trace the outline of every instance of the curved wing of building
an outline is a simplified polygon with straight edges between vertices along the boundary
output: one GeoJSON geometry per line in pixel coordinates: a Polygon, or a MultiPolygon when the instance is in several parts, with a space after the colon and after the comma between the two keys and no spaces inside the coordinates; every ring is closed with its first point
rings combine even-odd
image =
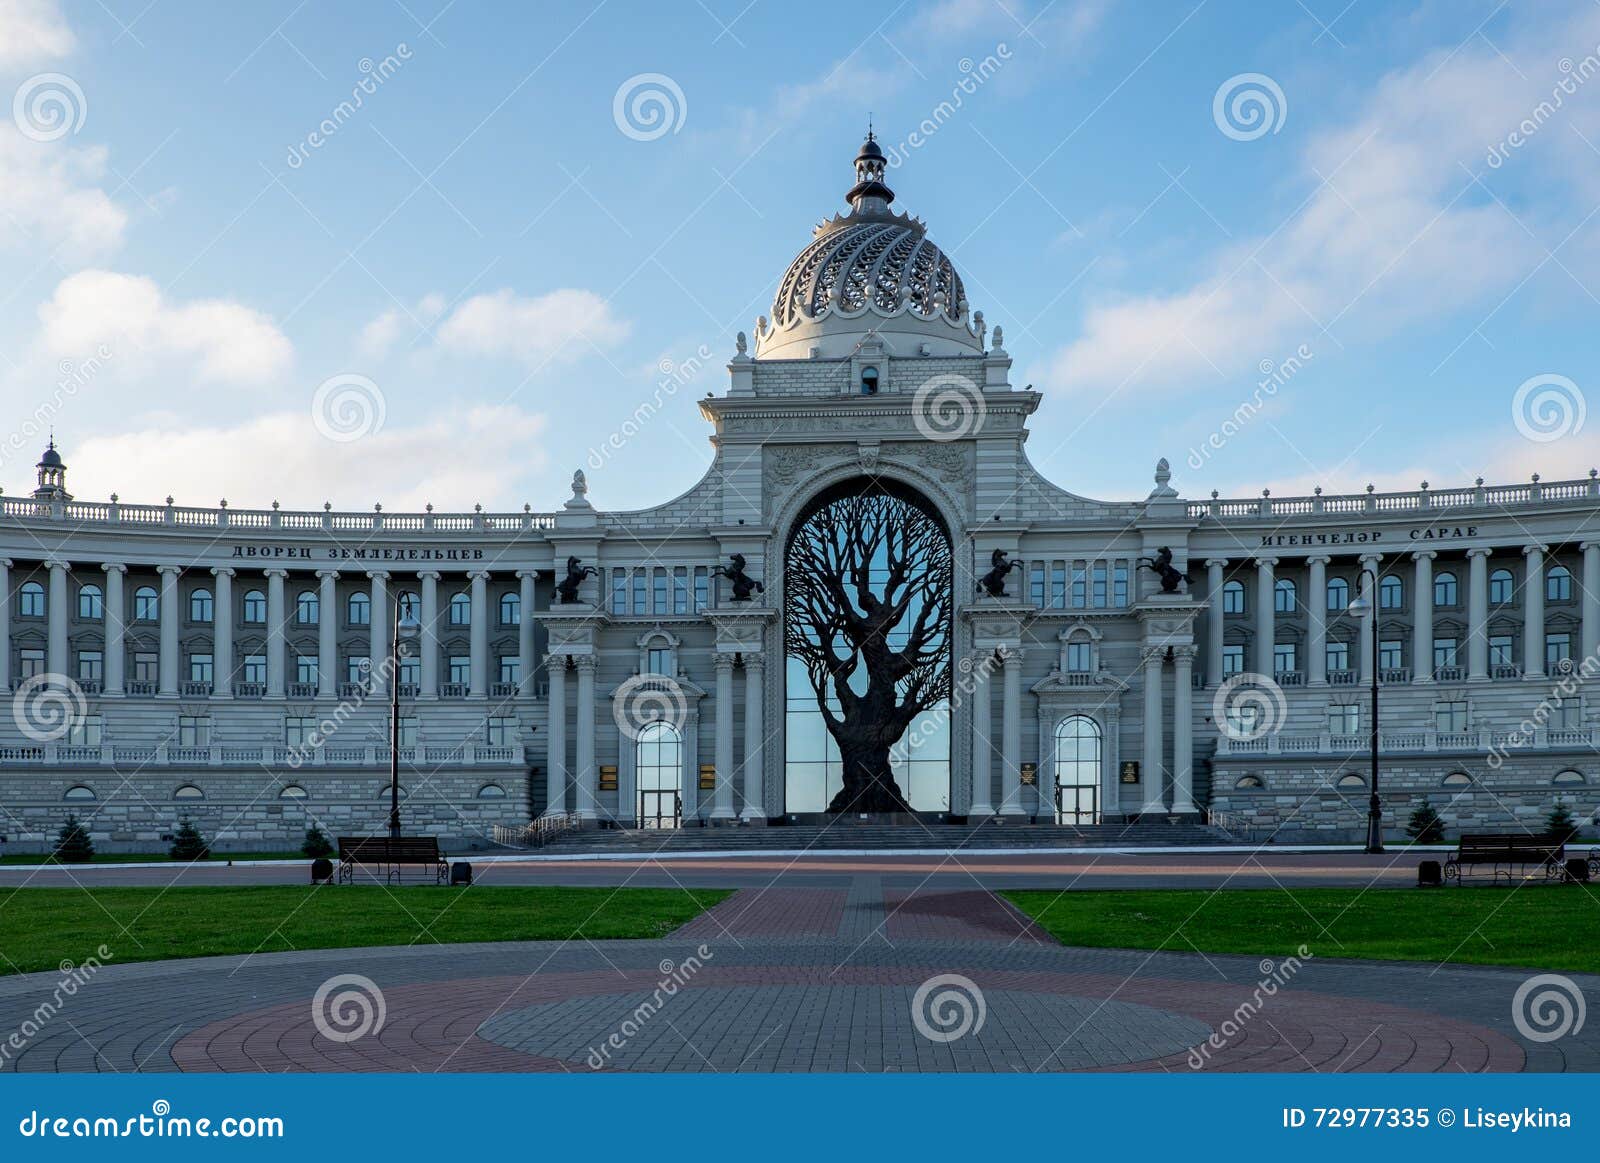
{"type": "Polygon", "coordinates": [[[406,829],[476,842],[537,819],[655,828],[812,822],[864,805],[886,817],[1094,825],[1199,820],[1236,835],[1345,840],[1359,836],[1370,797],[1371,691],[1380,691],[1379,745],[1387,828],[1427,800],[1455,827],[1534,826],[1560,797],[1585,814],[1596,806],[1596,703],[1584,682],[1600,664],[1600,487],[1595,479],[1398,492],[1187,501],[1160,460],[1145,498],[1089,500],[1044,480],[1023,452],[1038,393],[1011,383],[1012,359],[921,222],[893,211],[881,152],[870,137],[857,156],[847,212],[822,223],[785,273],[770,312],[729,359],[727,391],[700,402],[716,453],[709,474],[683,496],[636,513],[597,510],[580,471],[570,499],[552,513],[409,513],[216,509],[75,499],[54,443],[41,458],[33,496],[0,498],[0,680],[15,713],[0,720],[0,799],[12,845],[46,848],[71,812],[106,846],[150,850],[187,815],[219,849],[295,844],[310,821],[338,834],[382,830],[397,766],[406,829]]]}

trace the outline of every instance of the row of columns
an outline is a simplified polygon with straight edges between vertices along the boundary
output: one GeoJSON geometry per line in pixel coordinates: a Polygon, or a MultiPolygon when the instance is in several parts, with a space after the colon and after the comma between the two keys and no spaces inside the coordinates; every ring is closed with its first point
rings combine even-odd
{"type": "MultiPolygon", "coordinates": [[[[765,819],[763,753],[766,736],[765,725],[764,657],[757,653],[717,652],[713,657],[715,675],[714,732],[714,763],[716,777],[709,816],[712,820],[765,819]],[[737,663],[744,674],[744,747],[741,762],[736,765],[734,743],[734,671],[737,663]],[[735,780],[742,775],[743,813],[735,813],[733,799],[735,780]]],[[[554,814],[576,813],[583,820],[596,820],[600,814],[595,746],[597,728],[595,674],[598,660],[594,654],[547,654],[548,698],[546,813],[554,814]],[[576,703],[572,719],[577,732],[569,760],[567,682],[569,668],[576,672],[576,703]],[[568,803],[569,784],[575,802],[568,803]]],[[[618,805],[623,814],[631,810],[631,805],[618,805]]]]}
{"type": "MultiPolygon", "coordinates": [[[[126,695],[125,563],[103,563],[103,695],[115,697],[126,695]]],[[[183,570],[176,565],[156,566],[159,577],[157,697],[177,697],[181,689],[180,631],[182,612],[178,583],[183,570]]],[[[213,698],[232,699],[235,647],[232,567],[211,568],[213,598],[212,622],[213,698]]],[[[286,694],[287,632],[291,613],[286,606],[287,569],[265,569],[267,596],[266,642],[267,698],[281,698],[286,694]]],[[[48,559],[46,671],[58,675],[72,675],[69,635],[71,562],[48,559]]],[[[369,659],[373,694],[387,691],[393,607],[389,571],[364,571],[370,587],[369,659]]],[[[333,697],[337,692],[338,570],[318,570],[318,697],[333,697]]],[[[489,690],[489,571],[479,570],[468,573],[471,597],[469,698],[484,698],[489,690]]],[[[424,648],[421,653],[419,696],[438,698],[438,571],[421,571],[419,599],[424,648]]],[[[532,690],[534,571],[518,571],[522,615],[518,628],[519,675],[524,692],[532,690]]],[[[0,690],[12,689],[9,605],[0,614],[0,690]]],[[[0,595],[10,595],[12,560],[0,558],[0,595]]]]}
{"type": "Polygon", "coordinates": [[[969,815],[1027,816],[1033,813],[1022,801],[1020,776],[1021,768],[1022,675],[1025,652],[1019,646],[1009,645],[1000,648],[979,650],[973,654],[970,674],[973,715],[971,766],[972,793],[969,815]],[[1000,745],[1001,759],[1001,796],[998,812],[992,801],[993,712],[991,684],[991,671],[1000,670],[1002,695],[1000,745]]]}
{"type": "MultiPolygon", "coordinates": [[[[1526,561],[1522,591],[1523,623],[1523,677],[1545,678],[1545,545],[1533,544],[1522,548],[1526,561]]],[[[1425,549],[1412,552],[1411,602],[1413,682],[1433,682],[1433,583],[1435,550],[1425,549]]],[[[1490,548],[1467,549],[1467,667],[1469,680],[1489,679],[1488,582],[1490,548]]],[[[1308,573],[1304,606],[1308,617],[1304,668],[1309,686],[1327,683],[1326,654],[1327,632],[1326,583],[1329,555],[1305,557],[1308,573]]],[[[1254,559],[1256,572],[1252,671],[1273,675],[1276,638],[1275,568],[1280,559],[1268,556],[1254,559]]],[[[1600,541],[1582,543],[1581,610],[1581,658],[1600,652],[1600,541]]],[[[1227,559],[1208,559],[1207,683],[1220,683],[1223,670],[1224,620],[1222,593],[1227,559]]],[[[1376,662],[1368,633],[1359,633],[1359,682],[1369,682],[1376,662]]],[[[1363,571],[1379,572],[1382,555],[1364,554],[1358,560],[1363,571]]],[[[1378,599],[1364,573],[1359,583],[1361,594],[1376,606],[1378,599]]]]}

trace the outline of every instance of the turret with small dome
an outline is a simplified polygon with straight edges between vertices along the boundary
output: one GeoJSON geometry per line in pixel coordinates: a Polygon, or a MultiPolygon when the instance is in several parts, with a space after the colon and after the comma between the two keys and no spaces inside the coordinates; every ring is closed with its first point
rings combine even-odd
{"type": "Polygon", "coordinates": [[[885,183],[885,157],[870,130],[854,162],[856,182],[846,195],[851,210],[817,225],[812,242],[793,260],[780,282],[770,318],[762,320],[756,332],[755,359],[848,358],[869,331],[899,356],[982,354],[982,327],[970,312],[961,278],[946,255],[928,238],[923,221],[890,209],[896,195],[885,183]]]}
{"type": "Polygon", "coordinates": [[[52,434],[48,445],[37,465],[37,486],[33,494],[34,499],[49,501],[70,501],[73,497],[66,489],[66,467],[54,443],[52,434]]]}

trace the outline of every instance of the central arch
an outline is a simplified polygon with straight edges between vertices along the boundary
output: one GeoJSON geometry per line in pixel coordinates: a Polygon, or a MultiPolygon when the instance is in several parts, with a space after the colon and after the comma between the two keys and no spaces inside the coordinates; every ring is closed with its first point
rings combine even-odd
{"type": "Polygon", "coordinates": [[[784,546],[785,810],[791,814],[941,812],[949,810],[951,777],[949,716],[954,589],[954,548],[948,525],[935,504],[917,490],[886,478],[861,476],[844,479],[813,495],[799,511],[784,546]]]}

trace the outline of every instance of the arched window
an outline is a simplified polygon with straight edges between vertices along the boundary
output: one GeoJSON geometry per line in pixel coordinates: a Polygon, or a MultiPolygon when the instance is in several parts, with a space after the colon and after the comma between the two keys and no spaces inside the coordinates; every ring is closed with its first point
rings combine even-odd
{"type": "Polygon", "coordinates": [[[103,596],[101,588],[92,584],[87,584],[80,587],[78,598],[78,614],[80,618],[89,619],[102,619],[104,614],[103,596]]]}
{"type": "Polygon", "coordinates": [[[1393,575],[1386,575],[1381,580],[1379,586],[1379,604],[1382,609],[1397,609],[1402,608],[1404,601],[1404,583],[1400,577],[1393,575]]]}
{"type": "Polygon", "coordinates": [[[1560,785],[1569,785],[1584,784],[1586,780],[1584,774],[1571,768],[1557,773],[1553,778],[1552,783],[1560,785]]]}
{"type": "Polygon", "coordinates": [[[877,395],[879,384],[879,373],[877,368],[873,366],[862,367],[861,373],[860,390],[862,395],[877,395]]]}
{"type": "Polygon", "coordinates": [[[1326,594],[1325,609],[1330,612],[1342,612],[1348,607],[1350,600],[1350,587],[1348,581],[1342,578],[1331,578],[1326,585],[1326,594]]]}
{"type": "Polygon", "coordinates": [[[134,620],[155,621],[159,616],[159,598],[155,588],[148,586],[141,586],[134,592],[134,620]]]}
{"type": "Polygon", "coordinates": [[[1498,604],[1509,603],[1514,597],[1514,579],[1511,571],[1504,569],[1499,569],[1492,572],[1489,579],[1488,592],[1489,601],[1498,604]]]}
{"type": "Polygon", "coordinates": [[[1274,608],[1276,613],[1292,613],[1296,610],[1297,593],[1295,581],[1285,578],[1275,580],[1274,589],[1274,608]]]}
{"type": "Polygon", "coordinates": [[[1243,775],[1235,782],[1235,788],[1239,790],[1260,790],[1264,789],[1264,782],[1259,776],[1253,775],[1243,775]]]}
{"type": "Polygon", "coordinates": [[[371,625],[371,599],[367,593],[358,592],[350,595],[347,601],[347,620],[350,626],[371,625]]]}
{"type": "Polygon", "coordinates": [[[450,625],[463,626],[470,625],[471,619],[471,602],[470,595],[464,591],[455,594],[450,598],[448,608],[448,617],[450,625]]]}
{"type": "Polygon", "coordinates": [[[1338,788],[1349,789],[1362,788],[1366,787],[1366,781],[1364,777],[1356,774],[1347,774],[1340,777],[1337,783],[1338,788]]]}
{"type": "Polygon", "coordinates": [[[1557,564],[1546,573],[1546,601],[1569,601],[1572,597],[1572,575],[1566,567],[1557,564]]]}
{"type": "Polygon", "coordinates": [[[46,611],[44,587],[39,582],[29,581],[20,586],[19,599],[20,611],[21,616],[44,618],[46,611]]]}
{"type": "Polygon", "coordinates": [[[484,785],[477,790],[477,799],[502,799],[506,797],[506,791],[501,785],[492,782],[484,785]]]}
{"type": "Polygon", "coordinates": [[[1451,607],[1455,606],[1459,603],[1457,578],[1453,572],[1442,572],[1434,576],[1433,583],[1433,601],[1436,606],[1451,607]]]}
{"type": "Polygon", "coordinates": [[[1446,775],[1441,783],[1443,787],[1460,787],[1469,786],[1472,781],[1471,777],[1468,773],[1461,771],[1455,771],[1446,775]]]}
{"type": "Polygon", "coordinates": [[[1072,715],[1059,722],[1054,733],[1057,822],[1067,824],[1093,824],[1099,822],[1099,797],[1102,739],[1100,727],[1094,719],[1084,715],[1072,715]]]}
{"type": "Polygon", "coordinates": [[[505,592],[499,599],[499,617],[502,625],[515,625],[519,623],[521,606],[520,595],[516,592],[505,592]]]}
{"type": "Polygon", "coordinates": [[[307,793],[304,788],[298,785],[289,784],[282,788],[279,793],[279,799],[302,799],[307,798],[307,793]]]}
{"type": "Polygon", "coordinates": [[[202,623],[210,623],[213,619],[214,603],[212,593],[207,589],[202,588],[191,591],[189,599],[189,618],[191,622],[202,623]]]}
{"type": "Polygon", "coordinates": [[[635,754],[635,778],[640,826],[647,828],[668,828],[678,826],[680,803],[679,793],[682,783],[683,745],[681,734],[675,725],[666,721],[657,721],[646,724],[638,731],[635,754]]]}
{"type": "Polygon", "coordinates": [[[186,784],[174,789],[173,798],[181,800],[204,799],[204,793],[199,787],[192,784],[186,784]]]}
{"type": "Polygon", "coordinates": [[[1236,580],[1229,580],[1222,588],[1222,606],[1224,614],[1243,614],[1245,610],[1245,590],[1243,584],[1236,580]]]}
{"type": "Polygon", "coordinates": [[[401,618],[409,618],[414,621],[420,621],[420,599],[414,591],[404,591],[399,595],[398,602],[399,613],[401,618]]]}
{"type": "Polygon", "coordinates": [[[301,591],[296,597],[296,622],[302,625],[314,625],[319,623],[320,617],[320,599],[316,591],[301,591]]]}
{"type": "Polygon", "coordinates": [[[242,605],[242,621],[248,624],[264,624],[267,620],[267,598],[260,590],[252,590],[245,593],[242,605]]]}
{"type": "Polygon", "coordinates": [[[68,787],[63,796],[63,801],[93,801],[98,799],[97,795],[89,786],[79,784],[68,787]]]}

